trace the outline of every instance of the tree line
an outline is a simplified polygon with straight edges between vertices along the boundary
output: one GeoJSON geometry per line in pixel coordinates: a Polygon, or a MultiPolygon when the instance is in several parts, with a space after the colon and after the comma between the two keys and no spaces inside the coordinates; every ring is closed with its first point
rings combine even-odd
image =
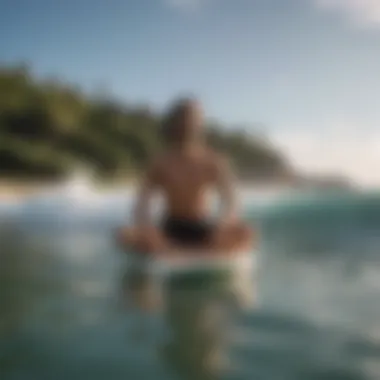
{"type": "MultiPolygon", "coordinates": [[[[128,105],[109,96],[100,96],[96,94],[87,94],[77,87],[58,80],[37,78],[26,65],[0,66],[0,172],[2,177],[22,179],[58,179],[66,176],[75,168],[90,168],[101,178],[113,179],[132,177],[138,174],[152,156],[163,147],[160,137],[161,115],[145,106],[128,105]]],[[[247,179],[266,178],[281,175],[289,171],[287,161],[265,139],[246,134],[244,130],[225,128],[217,123],[211,121],[207,127],[207,137],[211,145],[229,155],[239,175],[247,179]]]]}

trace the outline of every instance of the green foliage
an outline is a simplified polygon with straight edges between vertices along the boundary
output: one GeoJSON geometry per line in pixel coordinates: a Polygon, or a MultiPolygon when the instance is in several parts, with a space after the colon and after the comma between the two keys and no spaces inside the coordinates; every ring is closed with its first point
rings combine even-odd
{"type": "MultiPolygon", "coordinates": [[[[159,137],[160,117],[144,107],[131,107],[108,100],[83,95],[79,90],[58,81],[36,80],[26,66],[0,68],[0,171],[2,175],[20,178],[43,178],[51,179],[65,176],[78,165],[93,168],[99,176],[114,178],[138,172],[161,147],[161,142],[159,137]]],[[[287,166],[282,157],[264,141],[251,137],[240,131],[229,132],[215,125],[210,125],[207,130],[208,138],[211,145],[231,156],[239,174],[252,178],[277,175],[287,171],[287,166]]]]}

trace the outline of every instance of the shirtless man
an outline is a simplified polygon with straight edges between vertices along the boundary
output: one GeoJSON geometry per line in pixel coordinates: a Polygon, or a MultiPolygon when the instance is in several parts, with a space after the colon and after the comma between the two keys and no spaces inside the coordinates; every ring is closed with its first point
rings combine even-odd
{"type": "Polygon", "coordinates": [[[146,173],[140,189],[135,212],[135,226],[131,228],[122,228],[119,232],[118,239],[123,247],[130,247],[140,253],[156,255],[185,252],[184,248],[194,248],[191,253],[200,252],[210,254],[232,254],[236,251],[249,248],[251,244],[251,230],[238,220],[236,199],[231,171],[226,158],[206,146],[203,136],[203,116],[200,104],[193,99],[182,99],[171,107],[163,126],[163,135],[167,148],[165,153],[153,160],[146,173]],[[157,190],[161,192],[166,202],[166,210],[161,225],[155,227],[149,218],[150,200],[157,190]],[[208,212],[206,192],[210,189],[216,189],[221,197],[222,205],[220,214],[216,221],[211,221],[208,212]]]}

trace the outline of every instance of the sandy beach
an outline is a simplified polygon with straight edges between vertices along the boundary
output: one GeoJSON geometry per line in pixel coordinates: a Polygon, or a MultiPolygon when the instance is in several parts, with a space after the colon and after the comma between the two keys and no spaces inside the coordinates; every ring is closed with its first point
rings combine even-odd
{"type": "Polygon", "coordinates": [[[38,182],[15,181],[9,180],[0,180],[0,201],[13,201],[18,199],[27,197],[38,193],[44,191],[49,185],[49,184],[38,182]]]}

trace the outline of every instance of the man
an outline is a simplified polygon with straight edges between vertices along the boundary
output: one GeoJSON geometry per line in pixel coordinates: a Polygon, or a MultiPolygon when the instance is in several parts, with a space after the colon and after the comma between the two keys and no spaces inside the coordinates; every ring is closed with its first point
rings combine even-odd
{"type": "Polygon", "coordinates": [[[166,144],[166,151],[152,162],[145,174],[139,193],[135,213],[135,227],[120,230],[119,238],[122,245],[132,247],[136,252],[154,255],[173,255],[190,248],[192,253],[201,252],[211,255],[232,254],[237,251],[249,248],[251,244],[251,233],[248,227],[238,221],[236,198],[231,170],[225,157],[208,147],[204,141],[203,128],[203,116],[200,104],[194,99],[181,99],[170,109],[163,126],[163,134],[166,144]],[[160,226],[154,226],[149,217],[150,200],[156,192],[161,192],[166,202],[166,210],[160,226]],[[212,222],[208,214],[207,193],[210,189],[216,189],[221,197],[222,205],[218,219],[212,222]]]}

